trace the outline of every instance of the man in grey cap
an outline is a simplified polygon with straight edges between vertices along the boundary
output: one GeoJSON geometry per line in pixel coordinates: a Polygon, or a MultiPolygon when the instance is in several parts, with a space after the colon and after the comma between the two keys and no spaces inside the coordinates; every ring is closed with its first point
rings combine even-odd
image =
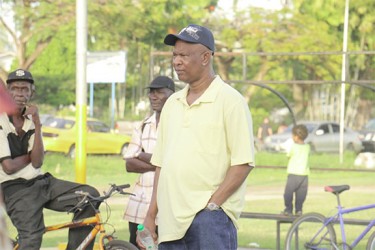
{"type": "Polygon", "coordinates": [[[153,188],[155,168],[150,162],[151,157],[156,143],[157,133],[157,129],[161,113],[164,105],[167,100],[175,91],[175,86],[174,82],[171,78],[164,76],[157,76],[146,89],[148,90],[148,95],[152,111],[153,111],[152,115],[145,118],[142,122],[133,132],[132,138],[124,158],[126,162],[126,171],[140,174],[132,192],[135,195],[130,197],[124,216],[124,219],[129,222],[130,242],[135,245],[137,245],[136,240],[137,224],[142,224],[145,218],[151,199],[153,188]]]}
{"type": "MultiPolygon", "coordinates": [[[[40,250],[42,239],[45,229],[42,209],[46,208],[57,211],[70,211],[78,201],[74,199],[58,203],[57,198],[64,194],[73,193],[78,190],[87,192],[94,196],[99,196],[99,192],[91,186],[61,180],[54,177],[49,173],[43,173],[41,169],[44,158],[44,149],[38,107],[30,102],[35,90],[34,79],[29,71],[22,69],[17,69],[9,74],[7,81],[7,89],[16,104],[16,110],[13,114],[0,113],[0,182],[7,213],[18,232],[18,242],[20,250],[40,250]]],[[[69,229],[69,240],[67,249],[76,249],[91,230],[91,226],[69,229]]],[[[96,213],[90,205],[80,211],[75,211],[73,220],[76,220],[92,216],[96,213]]],[[[93,249],[93,244],[85,249],[93,249]]]]}
{"type": "Polygon", "coordinates": [[[209,29],[192,23],[177,34],[170,34],[165,37],[164,43],[173,47],[173,66],[180,80],[188,84],[183,89],[169,98],[165,105],[160,120],[157,143],[150,163],[156,166],[155,173],[154,191],[151,202],[144,224],[150,231],[154,232],[156,214],[158,218],[158,235],[153,234],[154,240],[158,240],[160,250],[184,249],[205,250],[209,249],[222,250],[237,250],[237,221],[245,202],[244,198],[246,193],[246,178],[254,166],[254,152],[252,118],[247,104],[241,94],[215,74],[212,64],[215,47],[213,34],[209,29]]]}

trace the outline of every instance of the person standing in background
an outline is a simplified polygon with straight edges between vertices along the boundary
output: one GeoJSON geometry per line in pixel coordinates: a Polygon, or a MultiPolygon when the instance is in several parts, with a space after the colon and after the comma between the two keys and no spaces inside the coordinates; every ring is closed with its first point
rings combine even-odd
{"type": "MultiPolygon", "coordinates": [[[[202,26],[191,24],[181,30],[179,34],[170,34],[165,37],[164,43],[173,47],[173,67],[179,79],[187,84],[181,91],[177,92],[168,99],[163,109],[159,123],[157,143],[151,161],[156,167],[153,193],[151,203],[144,224],[153,234],[154,240],[159,242],[159,250],[185,249],[204,250],[210,249],[221,250],[237,250],[237,220],[245,204],[246,179],[254,166],[254,144],[252,118],[248,105],[242,95],[214,73],[213,66],[213,57],[215,50],[214,37],[210,30],[202,26]],[[158,221],[158,236],[155,232],[155,219],[157,215],[158,221]]],[[[137,241],[140,247],[144,248],[138,236],[137,241]]]]}
{"type": "Polygon", "coordinates": [[[127,172],[138,173],[140,174],[138,180],[135,184],[133,191],[134,196],[130,196],[126,211],[123,218],[129,222],[130,242],[136,246],[137,226],[143,222],[147,213],[151,199],[153,187],[155,168],[150,162],[151,157],[156,143],[157,132],[157,128],[163,107],[166,101],[175,91],[175,83],[171,78],[164,76],[157,76],[147,88],[149,92],[148,95],[153,114],[142,121],[139,127],[135,128],[133,132],[132,139],[124,157],[127,172]]]}
{"type": "Polygon", "coordinates": [[[289,216],[293,214],[293,195],[295,198],[295,204],[294,208],[295,212],[295,215],[300,216],[303,212],[303,204],[306,198],[308,189],[308,176],[310,171],[308,162],[309,160],[310,149],[310,145],[304,142],[308,135],[308,131],[305,125],[295,125],[292,130],[292,135],[293,143],[290,150],[287,154],[289,160],[287,170],[288,175],[284,193],[284,200],[285,208],[282,212],[283,215],[289,216]]]}
{"type": "Polygon", "coordinates": [[[260,126],[258,130],[258,131],[257,135],[259,140],[263,142],[266,137],[271,135],[273,134],[272,129],[269,123],[269,119],[267,117],[265,118],[264,118],[263,122],[260,126]]]}

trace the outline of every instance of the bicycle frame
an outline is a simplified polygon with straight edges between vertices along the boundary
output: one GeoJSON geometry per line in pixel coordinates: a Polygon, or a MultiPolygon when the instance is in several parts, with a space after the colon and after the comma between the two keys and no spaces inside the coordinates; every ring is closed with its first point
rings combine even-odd
{"type": "MultiPolygon", "coordinates": [[[[77,248],[77,250],[85,249],[90,243],[94,240],[98,233],[100,233],[99,241],[99,247],[100,249],[104,249],[104,241],[105,239],[112,240],[113,238],[112,236],[108,235],[105,234],[105,231],[101,218],[99,211],[94,216],[70,222],[52,225],[45,228],[45,233],[62,229],[71,228],[83,227],[84,226],[91,225],[94,227],[93,228],[87,236],[77,248]]],[[[14,249],[15,250],[19,249],[18,248],[18,244],[14,249]]]]}
{"type": "MultiPolygon", "coordinates": [[[[324,224],[324,226],[325,226],[330,223],[334,223],[338,221],[339,221],[341,231],[342,241],[344,244],[344,248],[342,249],[346,249],[346,241],[345,224],[344,220],[343,215],[359,211],[367,210],[373,208],[375,208],[375,204],[369,204],[371,205],[367,205],[350,208],[345,209],[340,205],[337,206],[338,211],[334,216],[328,217],[324,224]]],[[[350,247],[352,249],[359,243],[375,224],[375,219],[374,219],[370,221],[370,222],[367,226],[351,244],[350,247]]]]}
{"type": "MultiPolygon", "coordinates": [[[[114,184],[110,184],[110,188],[103,196],[93,197],[88,193],[80,191],[77,191],[73,194],[67,194],[58,198],[57,197],[57,201],[62,201],[80,197],[83,198],[75,205],[76,206],[67,212],[74,212],[76,208],[77,210],[89,204],[92,206],[95,212],[95,215],[90,217],[59,224],[52,225],[46,227],[44,233],[57,230],[69,228],[76,228],[88,226],[92,226],[92,230],[90,232],[83,240],[77,248],[78,249],[85,249],[89,244],[93,242],[98,234],[100,235],[98,240],[100,249],[104,249],[106,244],[112,245],[116,247],[121,247],[118,249],[135,249],[135,246],[128,242],[119,240],[115,240],[113,236],[106,233],[104,226],[107,221],[103,222],[99,208],[95,208],[92,202],[98,202],[103,203],[106,199],[110,198],[114,194],[119,193],[125,195],[133,195],[130,193],[124,192],[123,189],[131,187],[129,184],[119,185],[114,184]],[[107,240],[109,242],[104,242],[107,240]]],[[[13,241],[14,243],[14,250],[19,248],[17,241],[13,241]]]]}
{"type": "Polygon", "coordinates": [[[46,227],[46,228],[45,232],[54,231],[66,228],[73,228],[80,227],[88,225],[95,225],[91,231],[78,247],[77,250],[81,249],[85,249],[90,242],[95,239],[96,235],[100,232],[99,245],[100,249],[104,248],[103,243],[105,236],[106,238],[104,226],[101,222],[101,217],[99,213],[96,213],[95,216],[90,217],[80,220],[50,226],[46,227]]]}

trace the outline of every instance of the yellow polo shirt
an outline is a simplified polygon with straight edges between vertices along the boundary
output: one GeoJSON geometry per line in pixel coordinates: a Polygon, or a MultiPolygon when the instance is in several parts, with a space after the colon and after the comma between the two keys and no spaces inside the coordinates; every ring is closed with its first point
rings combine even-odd
{"type": "MultiPolygon", "coordinates": [[[[231,166],[243,164],[254,164],[254,145],[252,119],[248,106],[241,94],[224,82],[218,75],[203,94],[203,95],[190,106],[185,102],[189,86],[171,96],[164,105],[158,130],[157,142],[151,162],[155,165],[161,167],[157,195],[159,231],[159,242],[175,240],[182,238],[191,224],[196,214],[205,207],[211,196],[222,182],[228,170],[231,166]]],[[[243,208],[246,189],[246,182],[221,206],[235,224],[243,208]]]]}

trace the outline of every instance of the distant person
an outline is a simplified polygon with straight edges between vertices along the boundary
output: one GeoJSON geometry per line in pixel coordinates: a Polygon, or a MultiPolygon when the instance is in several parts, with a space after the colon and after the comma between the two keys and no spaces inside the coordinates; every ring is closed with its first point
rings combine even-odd
{"type": "Polygon", "coordinates": [[[279,126],[278,125],[277,133],[279,134],[285,132],[285,130],[289,127],[284,123],[286,122],[281,122],[279,126]]]}
{"type": "MultiPolygon", "coordinates": [[[[191,24],[181,30],[179,34],[170,34],[165,37],[164,43],[174,47],[172,61],[174,69],[179,79],[187,84],[182,90],[175,93],[167,101],[162,112],[158,129],[158,137],[151,163],[156,166],[155,173],[154,190],[151,202],[144,224],[153,233],[154,241],[158,240],[160,250],[178,249],[205,250],[209,249],[222,250],[237,250],[237,220],[244,206],[246,190],[246,179],[254,166],[254,143],[251,113],[245,100],[239,92],[226,83],[214,72],[212,63],[215,50],[213,33],[208,28],[191,24]],[[158,236],[155,232],[155,224],[156,214],[158,219],[158,236]]],[[[139,246],[143,247],[138,237],[139,246]]]]}
{"type": "Polygon", "coordinates": [[[175,91],[175,85],[173,80],[165,76],[157,76],[148,87],[148,95],[153,114],[145,119],[143,121],[133,132],[131,141],[124,157],[126,164],[126,169],[128,172],[141,173],[132,192],[135,195],[130,197],[124,216],[125,220],[129,221],[130,242],[134,245],[137,246],[136,240],[138,224],[142,224],[146,216],[152,196],[155,171],[156,167],[151,164],[150,161],[156,143],[157,131],[161,112],[166,101],[175,91]]]}
{"type": "MultiPolygon", "coordinates": [[[[49,173],[43,173],[41,169],[44,158],[44,148],[42,138],[41,124],[39,116],[38,107],[30,102],[35,90],[34,80],[30,72],[22,69],[17,69],[9,74],[7,81],[7,89],[15,103],[16,107],[15,113],[9,115],[5,113],[0,113],[0,180],[6,211],[18,232],[19,250],[35,250],[40,249],[45,228],[43,214],[44,208],[62,212],[66,212],[75,206],[78,201],[74,199],[62,202],[56,201],[59,196],[79,190],[87,192],[94,196],[99,196],[98,191],[90,186],[56,179],[49,173]]],[[[76,249],[81,241],[87,236],[92,227],[69,229],[69,239],[67,249],[76,249]]],[[[81,211],[75,211],[73,219],[76,220],[85,218],[96,214],[90,205],[81,211]]],[[[93,245],[85,249],[93,249],[93,245]]]]}
{"type": "Polygon", "coordinates": [[[308,135],[308,131],[305,125],[295,125],[292,130],[292,135],[293,143],[287,155],[289,159],[287,170],[288,175],[284,193],[284,200],[285,208],[282,213],[287,216],[293,215],[293,195],[295,199],[295,204],[294,208],[295,212],[295,215],[300,216],[303,212],[303,204],[306,198],[308,189],[308,176],[310,172],[309,163],[310,145],[304,142],[308,135]]]}
{"type": "Polygon", "coordinates": [[[269,119],[267,117],[265,118],[264,118],[263,122],[260,126],[258,130],[258,131],[257,135],[259,140],[263,142],[266,137],[271,135],[273,134],[272,129],[269,123],[269,119]]]}

